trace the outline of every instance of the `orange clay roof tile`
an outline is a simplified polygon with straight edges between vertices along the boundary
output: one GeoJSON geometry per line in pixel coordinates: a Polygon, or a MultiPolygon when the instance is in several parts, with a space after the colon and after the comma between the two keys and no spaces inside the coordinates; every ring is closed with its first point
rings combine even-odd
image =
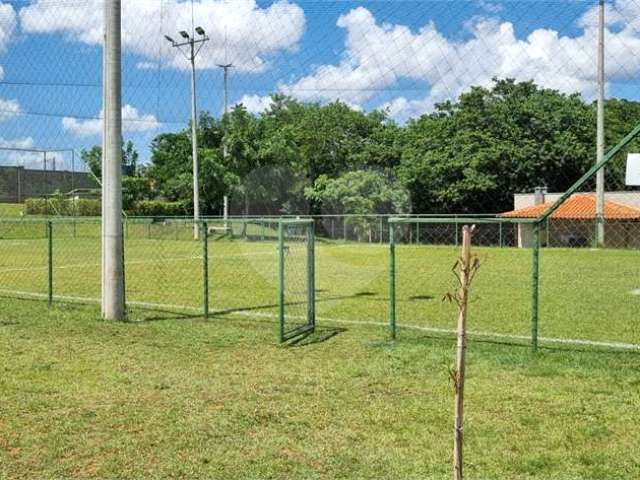
{"type": "MultiPolygon", "coordinates": [[[[594,194],[576,194],[571,197],[554,212],[551,216],[552,219],[583,220],[595,219],[596,215],[596,199],[594,194]]],[[[619,203],[605,200],[605,204],[604,213],[605,219],[614,220],[640,220],[640,209],[619,203]]],[[[532,206],[508,212],[503,213],[499,216],[507,218],[536,218],[542,215],[554,202],[548,202],[546,203],[532,206]]]]}

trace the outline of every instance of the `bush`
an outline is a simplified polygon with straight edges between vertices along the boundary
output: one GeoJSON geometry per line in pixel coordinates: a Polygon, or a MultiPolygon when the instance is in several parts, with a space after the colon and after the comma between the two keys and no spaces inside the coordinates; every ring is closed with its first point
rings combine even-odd
{"type": "Polygon", "coordinates": [[[25,213],[28,215],[50,215],[73,216],[101,216],[101,204],[100,200],[94,199],[71,199],[56,197],[47,199],[41,198],[30,198],[25,201],[25,213]]]}
{"type": "MultiPolygon", "coordinates": [[[[25,201],[25,211],[27,215],[49,215],[72,216],[101,216],[101,201],[97,199],[69,199],[56,196],[48,199],[38,198],[30,198],[25,201]]],[[[133,202],[133,206],[127,210],[127,214],[133,216],[183,216],[190,213],[184,202],[171,202],[155,200],[141,200],[133,202]]]]}
{"type": "Polygon", "coordinates": [[[189,213],[184,202],[172,202],[156,200],[140,200],[134,203],[133,208],[127,211],[127,214],[133,216],[183,216],[189,213]]]}

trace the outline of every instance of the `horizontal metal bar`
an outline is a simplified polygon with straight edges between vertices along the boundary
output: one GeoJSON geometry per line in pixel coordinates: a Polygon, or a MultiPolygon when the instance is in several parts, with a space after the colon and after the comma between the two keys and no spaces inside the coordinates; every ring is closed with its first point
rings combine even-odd
{"type": "Polygon", "coordinates": [[[314,223],[314,219],[280,219],[279,222],[280,223],[284,225],[310,225],[314,223]]]}
{"type": "Polygon", "coordinates": [[[535,224],[538,219],[520,218],[504,218],[500,217],[488,218],[460,217],[449,217],[427,218],[407,218],[401,217],[399,218],[390,218],[388,223],[395,224],[414,224],[418,223],[423,224],[535,224]]]}
{"type": "Polygon", "coordinates": [[[549,217],[571,196],[590,179],[602,168],[607,165],[616,154],[617,154],[636,138],[640,132],[640,124],[639,124],[615,146],[608,151],[600,162],[594,165],[558,199],[537,219],[537,223],[542,223],[549,217]]]}

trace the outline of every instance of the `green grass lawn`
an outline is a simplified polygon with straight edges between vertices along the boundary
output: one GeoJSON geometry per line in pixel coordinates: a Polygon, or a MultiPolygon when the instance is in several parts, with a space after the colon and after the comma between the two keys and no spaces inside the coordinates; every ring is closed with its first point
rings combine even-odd
{"type": "MultiPolygon", "coordinates": [[[[448,370],[454,355],[455,308],[440,299],[456,287],[451,268],[459,252],[453,247],[402,245],[397,246],[399,338],[394,344],[388,340],[388,249],[383,245],[318,242],[316,252],[318,333],[293,347],[277,346],[276,243],[254,225],[249,233],[255,242],[215,235],[208,244],[210,320],[203,321],[203,243],[193,241],[190,225],[130,224],[125,233],[126,288],[131,323],[100,322],[97,306],[66,303],[64,299],[95,301],[100,295],[99,223],[53,224],[54,307],[47,309],[47,245],[45,224],[26,222],[0,224],[0,478],[109,477],[312,478],[450,478],[453,396],[448,370]]],[[[623,479],[640,477],[638,410],[640,406],[640,353],[637,348],[624,351],[542,341],[546,347],[534,355],[529,347],[531,251],[508,248],[475,248],[482,265],[472,287],[469,327],[474,333],[469,351],[465,464],[469,478],[623,479]]],[[[543,249],[541,256],[541,336],[640,344],[638,321],[640,296],[630,293],[640,287],[637,250],[543,249]]],[[[286,260],[286,312],[293,317],[304,313],[304,246],[292,242],[286,260]]]]}
{"type": "MultiPolygon", "coordinates": [[[[640,252],[632,250],[542,249],[541,258],[539,330],[545,344],[549,338],[640,344],[640,294],[640,252]]],[[[203,244],[193,240],[190,224],[133,224],[126,229],[125,250],[127,299],[131,305],[151,304],[172,311],[203,312],[203,244]]],[[[388,249],[385,245],[329,242],[318,239],[316,252],[317,294],[316,310],[320,324],[347,325],[366,322],[383,340],[388,336],[388,249]]],[[[277,245],[267,236],[260,242],[261,228],[252,225],[253,242],[219,236],[209,239],[208,249],[209,305],[213,312],[233,311],[236,317],[248,316],[272,319],[277,315],[277,245]]],[[[531,251],[526,249],[476,247],[482,265],[473,285],[469,325],[472,332],[502,340],[526,342],[531,334],[531,251]]],[[[397,245],[397,316],[400,337],[409,329],[452,330],[456,326],[451,306],[441,301],[444,294],[457,288],[451,268],[459,254],[457,248],[443,246],[397,245]]],[[[82,222],[77,225],[53,223],[53,292],[57,300],[69,297],[97,300],[100,295],[100,260],[99,223],[82,222]]],[[[45,224],[26,222],[0,223],[0,291],[7,293],[24,292],[42,296],[47,294],[47,245],[45,224]]],[[[287,312],[291,318],[304,313],[304,305],[297,304],[304,296],[304,248],[291,242],[291,252],[286,258],[287,312]]]]}
{"type": "Polygon", "coordinates": [[[24,210],[24,204],[0,203],[0,218],[11,218],[20,217],[24,210]]]}
{"type": "MultiPolygon", "coordinates": [[[[395,344],[384,340],[377,329],[362,325],[323,326],[317,334],[295,347],[280,347],[275,343],[276,323],[268,318],[222,316],[207,320],[157,311],[138,311],[135,323],[100,322],[97,306],[58,305],[49,310],[43,302],[3,298],[0,303],[0,478],[328,478],[451,478],[453,390],[447,373],[455,353],[452,339],[419,332],[405,332],[395,344]]],[[[640,431],[637,426],[640,397],[640,355],[630,352],[608,352],[572,347],[541,350],[536,356],[526,346],[473,340],[469,346],[466,389],[465,462],[468,478],[497,479],[630,479],[640,477],[640,431]]]]}

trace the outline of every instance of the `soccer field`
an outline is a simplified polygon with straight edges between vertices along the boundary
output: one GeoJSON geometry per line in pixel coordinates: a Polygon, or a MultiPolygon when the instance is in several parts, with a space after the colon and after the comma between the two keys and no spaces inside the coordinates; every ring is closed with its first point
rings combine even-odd
{"type": "MultiPolygon", "coordinates": [[[[632,250],[543,249],[541,255],[539,334],[542,342],[577,341],[624,344],[631,348],[639,344],[640,274],[638,252],[632,250]]],[[[126,297],[135,320],[135,307],[198,314],[203,313],[204,242],[192,240],[191,225],[132,224],[125,229],[126,297]]],[[[319,324],[332,325],[361,323],[378,332],[381,339],[388,336],[389,302],[389,253],[387,245],[379,244],[330,242],[319,239],[316,244],[316,309],[319,324]]],[[[253,225],[248,233],[250,240],[215,235],[208,239],[209,308],[212,315],[224,313],[277,322],[277,242],[253,225]]],[[[531,335],[531,253],[529,249],[478,247],[473,250],[480,257],[481,267],[472,287],[469,328],[474,334],[518,343],[527,342],[531,335]]],[[[455,246],[398,245],[396,251],[397,319],[401,336],[420,330],[443,334],[455,327],[454,306],[442,301],[442,297],[457,288],[451,269],[459,253],[455,246]]],[[[97,301],[100,295],[100,260],[99,225],[90,223],[69,224],[53,223],[52,276],[54,301],[72,300],[97,301]]],[[[48,282],[48,245],[44,224],[5,224],[0,241],[0,293],[7,295],[46,297],[48,282]]],[[[293,249],[286,259],[292,265],[287,271],[288,315],[303,311],[295,300],[303,294],[301,252],[293,249]]]]}
{"type": "MultiPolygon", "coordinates": [[[[441,301],[443,294],[456,288],[451,269],[459,251],[453,246],[397,245],[398,339],[390,342],[388,327],[389,254],[387,245],[316,241],[317,331],[285,349],[277,344],[277,245],[264,230],[247,229],[248,239],[213,236],[207,240],[210,320],[203,321],[204,241],[193,241],[191,226],[132,224],[125,231],[126,288],[131,322],[100,322],[96,303],[100,293],[100,248],[97,224],[52,225],[53,307],[47,308],[49,247],[42,224],[17,224],[3,229],[0,241],[0,361],[4,369],[0,385],[0,477],[77,478],[131,477],[178,478],[450,478],[453,392],[449,375],[454,353],[455,306],[441,301]]],[[[640,473],[637,418],[640,365],[638,358],[638,286],[637,251],[544,249],[541,255],[540,352],[530,350],[531,252],[517,248],[474,248],[483,265],[472,286],[469,323],[465,437],[465,465],[470,479],[531,479],[636,478],[640,473]]],[[[293,244],[287,252],[287,291],[292,315],[305,310],[289,299],[303,293],[301,251],[293,244]]]]}

